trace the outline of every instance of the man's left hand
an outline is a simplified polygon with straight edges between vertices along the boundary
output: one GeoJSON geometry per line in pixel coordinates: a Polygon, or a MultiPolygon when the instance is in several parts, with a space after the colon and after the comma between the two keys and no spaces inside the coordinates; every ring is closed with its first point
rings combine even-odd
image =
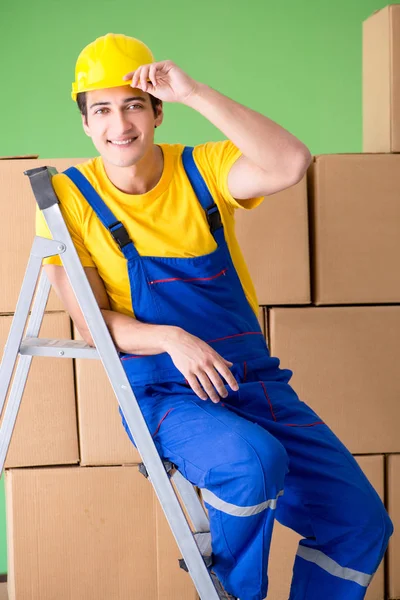
{"type": "Polygon", "coordinates": [[[195,94],[199,84],[171,61],[167,61],[157,62],[140,66],[138,69],[125,75],[123,79],[126,81],[132,79],[130,84],[132,88],[137,88],[154,96],[162,101],[184,103],[195,94]]]}

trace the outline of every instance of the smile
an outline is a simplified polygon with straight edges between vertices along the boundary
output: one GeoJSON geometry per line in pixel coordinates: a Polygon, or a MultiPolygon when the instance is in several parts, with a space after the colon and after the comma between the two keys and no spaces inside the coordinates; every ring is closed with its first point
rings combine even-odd
{"type": "Polygon", "coordinates": [[[126,146],[130,144],[138,138],[136,136],[135,138],[131,138],[127,140],[120,141],[116,140],[109,140],[109,143],[119,146],[126,146]]]}

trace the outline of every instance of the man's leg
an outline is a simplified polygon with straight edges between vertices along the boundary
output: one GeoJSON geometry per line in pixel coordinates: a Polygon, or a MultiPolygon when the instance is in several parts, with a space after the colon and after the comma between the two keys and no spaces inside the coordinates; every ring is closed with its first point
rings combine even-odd
{"type": "Polygon", "coordinates": [[[164,384],[135,390],[141,409],[161,456],[173,462],[187,479],[200,488],[209,513],[213,555],[213,569],[227,591],[242,600],[263,600],[267,592],[267,563],[276,507],[279,503],[287,470],[287,455],[282,445],[264,429],[229,410],[224,405],[201,400],[189,389],[182,385],[164,384]]]}
{"type": "Polygon", "coordinates": [[[317,425],[308,430],[291,428],[292,437],[287,440],[285,435],[279,436],[290,455],[290,472],[286,479],[286,495],[277,512],[277,519],[283,524],[293,528],[301,534],[307,529],[306,539],[300,542],[295,562],[290,600],[318,600],[323,592],[324,600],[360,600],[364,598],[369,584],[383,557],[393,528],[382,502],[353,457],[325,425],[317,425]]]}
{"type": "Polygon", "coordinates": [[[276,517],[278,521],[296,531],[305,538],[300,543],[295,562],[290,600],[360,600],[364,598],[369,583],[383,557],[392,529],[392,524],[379,497],[350,453],[332,432],[309,407],[299,400],[292,388],[287,383],[275,381],[253,381],[241,386],[238,396],[233,402],[232,409],[265,427],[285,448],[289,457],[289,471],[285,480],[285,491],[277,506],[276,517]]]}

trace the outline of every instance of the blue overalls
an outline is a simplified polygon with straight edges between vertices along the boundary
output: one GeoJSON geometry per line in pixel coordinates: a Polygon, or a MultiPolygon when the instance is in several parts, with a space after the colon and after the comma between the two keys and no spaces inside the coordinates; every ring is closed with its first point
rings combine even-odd
{"type": "MultiPolygon", "coordinates": [[[[228,592],[242,600],[264,600],[268,588],[267,565],[274,518],[303,536],[295,560],[290,600],[358,600],[364,598],[367,587],[383,556],[392,530],[392,525],[380,499],[352,456],[332,432],[308,406],[299,400],[289,383],[293,371],[279,368],[280,360],[270,355],[256,316],[246,298],[227,246],[219,212],[194,161],[191,148],[185,148],[182,157],[184,169],[202,207],[217,246],[215,251],[199,257],[175,258],[140,256],[123,225],[117,220],[91,185],[77,169],[71,168],[66,171],[120,247],[127,261],[133,310],[138,320],[148,323],[178,326],[205,341],[226,359],[234,363],[231,370],[239,385],[239,392],[226,386],[229,396],[217,404],[199,399],[166,353],[150,356],[120,354],[121,360],[160,455],[175,464],[186,478],[200,488],[209,513],[213,553],[213,569],[228,592]]],[[[120,409],[123,422],[130,439],[134,441],[120,409]]]]}

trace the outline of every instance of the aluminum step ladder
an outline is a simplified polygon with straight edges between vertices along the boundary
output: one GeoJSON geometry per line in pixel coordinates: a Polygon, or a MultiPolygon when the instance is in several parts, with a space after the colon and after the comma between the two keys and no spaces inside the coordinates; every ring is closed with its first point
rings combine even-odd
{"type": "Polygon", "coordinates": [[[0,434],[0,477],[2,473],[33,356],[97,359],[102,361],[122,411],[135,441],[143,462],[139,468],[152,484],[183,557],[180,561],[180,566],[189,572],[201,600],[216,600],[229,597],[216,577],[210,575],[211,553],[211,538],[208,517],[192,484],[169,462],[163,461],[159,455],[120,360],[119,356],[85,273],[60,210],[59,202],[52,185],[52,178],[58,171],[52,167],[41,167],[26,171],[37,203],[52,234],[53,240],[35,236],[0,368],[0,419],[4,411],[0,434]],[[88,326],[95,348],[80,341],[46,339],[38,337],[51,286],[42,265],[42,258],[59,255],[88,326]],[[192,532],[175,491],[172,480],[194,528],[192,532]],[[18,361],[7,403],[5,403],[15,366],[18,361]]]}

